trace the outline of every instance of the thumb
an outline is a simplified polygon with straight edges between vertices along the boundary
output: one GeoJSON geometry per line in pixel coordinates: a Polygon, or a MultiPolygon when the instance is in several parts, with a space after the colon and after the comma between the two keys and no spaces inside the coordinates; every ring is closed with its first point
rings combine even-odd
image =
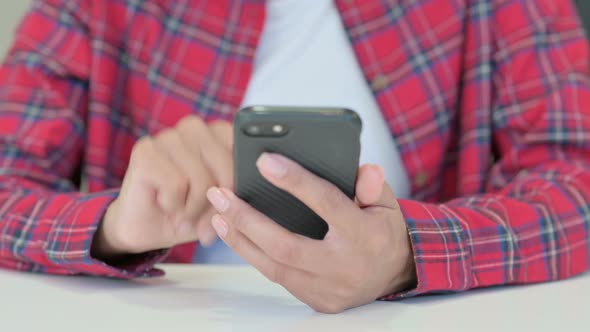
{"type": "Polygon", "coordinates": [[[395,209],[398,207],[397,201],[392,190],[385,180],[383,169],[377,165],[365,164],[359,170],[356,185],[356,201],[359,207],[363,208],[375,206],[376,207],[385,207],[395,209]]]}
{"type": "Polygon", "coordinates": [[[399,209],[399,205],[397,200],[390,186],[387,182],[383,182],[382,188],[381,195],[379,198],[376,202],[372,204],[372,206],[377,207],[383,207],[391,209],[399,209]]]}

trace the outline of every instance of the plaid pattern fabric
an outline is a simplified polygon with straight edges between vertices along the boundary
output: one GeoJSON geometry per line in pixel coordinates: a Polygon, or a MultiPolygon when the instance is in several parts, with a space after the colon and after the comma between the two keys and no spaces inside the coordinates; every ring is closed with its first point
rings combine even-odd
{"type": "MultiPolygon", "coordinates": [[[[545,0],[335,0],[341,17],[363,71],[394,137],[412,184],[412,200],[400,201],[412,241],[418,276],[418,288],[400,296],[434,292],[459,291],[483,286],[537,282],[569,277],[589,269],[590,257],[590,89],[587,44],[571,1],[545,0]]],[[[114,267],[95,260],[89,254],[91,241],[105,207],[115,198],[127,165],[132,146],[139,137],[166,128],[188,114],[197,114],[206,119],[231,119],[240,104],[252,70],[253,57],[264,23],[264,1],[148,0],[37,0],[18,30],[14,44],[0,71],[0,265],[8,268],[66,274],[108,275],[122,278],[159,274],[152,264],[163,256],[138,257],[136,264],[114,267]],[[90,194],[79,193],[73,178],[79,169],[88,180],[90,194]]],[[[167,261],[190,261],[194,244],[174,248],[167,261]]]]}

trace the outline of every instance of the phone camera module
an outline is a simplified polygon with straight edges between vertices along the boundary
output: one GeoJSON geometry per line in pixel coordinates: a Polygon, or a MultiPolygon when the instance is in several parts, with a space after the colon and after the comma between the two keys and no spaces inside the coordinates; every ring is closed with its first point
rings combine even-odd
{"type": "Polygon", "coordinates": [[[252,123],[245,125],[242,129],[246,135],[253,137],[281,137],[287,134],[288,130],[288,127],[282,124],[272,123],[252,123]]]}

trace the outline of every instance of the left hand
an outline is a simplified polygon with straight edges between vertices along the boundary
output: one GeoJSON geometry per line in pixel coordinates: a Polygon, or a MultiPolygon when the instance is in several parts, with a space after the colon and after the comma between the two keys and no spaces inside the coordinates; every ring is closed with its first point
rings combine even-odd
{"type": "Polygon", "coordinates": [[[383,173],[378,166],[363,166],[359,171],[356,187],[357,195],[356,202],[350,199],[335,186],[313,174],[294,162],[280,155],[265,153],[259,159],[257,165],[262,175],[274,185],[289,192],[308,206],[328,223],[330,229],[323,240],[315,240],[290,232],[244,202],[226,188],[211,188],[206,194],[218,213],[212,219],[212,223],[220,238],[239,255],[272,281],[280,284],[296,297],[317,311],[327,313],[335,313],[371,302],[382,296],[406,289],[416,283],[413,256],[403,216],[391,190],[384,180],[383,173]]]}

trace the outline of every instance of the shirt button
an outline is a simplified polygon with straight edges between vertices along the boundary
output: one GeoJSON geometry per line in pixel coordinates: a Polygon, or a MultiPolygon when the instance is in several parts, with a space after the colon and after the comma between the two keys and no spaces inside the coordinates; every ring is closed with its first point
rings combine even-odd
{"type": "Polygon", "coordinates": [[[428,175],[426,172],[422,171],[420,172],[418,172],[415,177],[415,182],[416,186],[420,187],[424,186],[427,182],[428,180],[428,175]]]}
{"type": "Polygon", "coordinates": [[[376,91],[381,90],[386,87],[389,83],[389,82],[388,78],[385,75],[381,74],[377,74],[373,79],[371,83],[372,88],[376,91]]]}

